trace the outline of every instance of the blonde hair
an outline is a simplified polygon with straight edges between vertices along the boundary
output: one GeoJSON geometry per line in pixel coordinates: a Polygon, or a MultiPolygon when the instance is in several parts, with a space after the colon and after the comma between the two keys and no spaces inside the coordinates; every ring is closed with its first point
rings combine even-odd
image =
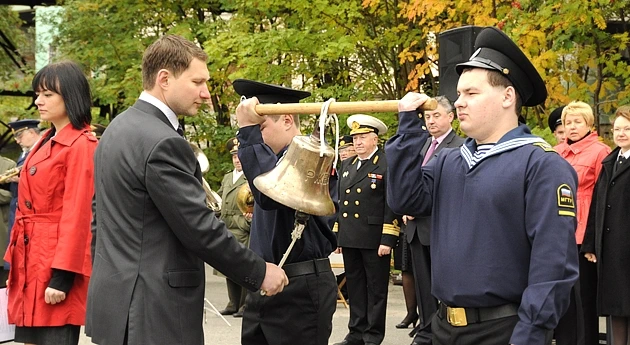
{"type": "Polygon", "coordinates": [[[581,115],[584,119],[588,127],[594,126],[594,118],[593,111],[590,105],[584,102],[580,101],[573,101],[564,107],[561,117],[562,123],[565,126],[565,119],[567,115],[581,115]]]}
{"type": "Polygon", "coordinates": [[[612,122],[613,122],[619,117],[623,117],[629,121],[630,121],[630,105],[623,105],[625,106],[620,106],[612,117],[612,122]]]}

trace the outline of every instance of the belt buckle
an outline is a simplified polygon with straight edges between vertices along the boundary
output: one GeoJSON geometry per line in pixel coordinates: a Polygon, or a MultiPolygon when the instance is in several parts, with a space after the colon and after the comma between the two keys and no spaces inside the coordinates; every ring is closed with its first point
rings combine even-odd
{"type": "Polygon", "coordinates": [[[465,310],[464,308],[457,308],[447,307],[447,319],[448,323],[455,327],[458,327],[467,326],[467,320],[465,310]]]}

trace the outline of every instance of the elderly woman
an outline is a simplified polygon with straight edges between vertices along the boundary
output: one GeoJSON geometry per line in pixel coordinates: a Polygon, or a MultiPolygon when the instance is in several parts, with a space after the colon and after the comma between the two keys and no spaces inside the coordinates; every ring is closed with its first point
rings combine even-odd
{"type": "Polygon", "coordinates": [[[73,62],[63,62],[48,65],[38,72],[33,79],[32,86],[37,96],[35,102],[42,120],[50,122],[51,126],[28,154],[19,178],[17,211],[9,245],[4,258],[11,266],[8,283],[8,322],[16,325],[15,341],[30,344],[77,345],[79,337],[80,327],[85,321],[87,290],[91,272],[90,241],[91,204],[94,187],[93,176],[94,172],[93,157],[97,142],[90,128],[91,115],[90,111],[91,101],[89,85],[81,69],[73,62]]]}
{"type": "Polygon", "coordinates": [[[590,209],[586,232],[581,251],[590,262],[596,262],[598,270],[597,306],[599,315],[611,317],[612,345],[630,345],[630,272],[628,268],[630,264],[630,233],[627,228],[630,223],[630,200],[628,196],[630,185],[630,172],[628,160],[630,156],[630,106],[621,106],[615,114],[613,129],[614,141],[618,147],[602,161],[602,169],[594,189],[593,202],[590,209]]]}
{"type": "MultiPolygon", "coordinates": [[[[593,130],[594,118],[592,108],[584,102],[574,101],[565,106],[561,115],[566,137],[565,141],[555,147],[556,151],[571,164],[578,174],[578,185],[576,205],[577,215],[576,244],[581,247],[583,240],[594,187],[601,170],[601,161],[612,151],[609,147],[599,141],[597,133],[593,130]]],[[[573,324],[571,328],[577,330],[583,329],[585,344],[589,345],[598,344],[599,323],[596,308],[597,273],[595,266],[584,258],[580,257],[580,272],[579,287],[574,290],[579,292],[581,299],[581,311],[577,302],[577,309],[573,309],[577,315],[568,312],[560,323],[559,328],[566,322],[568,318],[573,318],[573,324]],[[580,314],[583,315],[584,324],[576,324],[580,314]]]]}

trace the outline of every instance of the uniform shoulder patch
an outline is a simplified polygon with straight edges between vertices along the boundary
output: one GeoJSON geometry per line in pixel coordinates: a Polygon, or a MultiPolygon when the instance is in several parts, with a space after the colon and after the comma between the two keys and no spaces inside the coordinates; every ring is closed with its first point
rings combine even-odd
{"type": "Polygon", "coordinates": [[[552,152],[556,153],[556,152],[551,145],[546,142],[536,142],[531,145],[537,146],[547,152],[552,152]]]}
{"type": "Polygon", "coordinates": [[[557,204],[559,208],[558,215],[570,216],[575,217],[575,201],[574,194],[569,185],[565,184],[561,184],[557,189],[557,204]]]}

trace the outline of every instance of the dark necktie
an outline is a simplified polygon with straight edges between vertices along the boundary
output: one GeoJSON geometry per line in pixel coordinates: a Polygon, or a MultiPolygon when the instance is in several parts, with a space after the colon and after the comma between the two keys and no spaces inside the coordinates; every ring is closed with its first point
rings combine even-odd
{"type": "Polygon", "coordinates": [[[614,170],[615,172],[624,165],[626,164],[627,160],[625,157],[626,156],[620,155],[618,159],[616,163],[615,162],[615,166],[614,170]]]}
{"type": "Polygon", "coordinates": [[[178,130],[176,130],[179,135],[183,137],[184,137],[184,132],[182,127],[181,124],[180,124],[177,129],[178,130]]]}
{"type": "Polygon", "coordinates": [[[357,165],[357,170],[359,170],[361,166],[365,164],[367,161],[367,159],[359,159],[359,161],[357,165]]]}

